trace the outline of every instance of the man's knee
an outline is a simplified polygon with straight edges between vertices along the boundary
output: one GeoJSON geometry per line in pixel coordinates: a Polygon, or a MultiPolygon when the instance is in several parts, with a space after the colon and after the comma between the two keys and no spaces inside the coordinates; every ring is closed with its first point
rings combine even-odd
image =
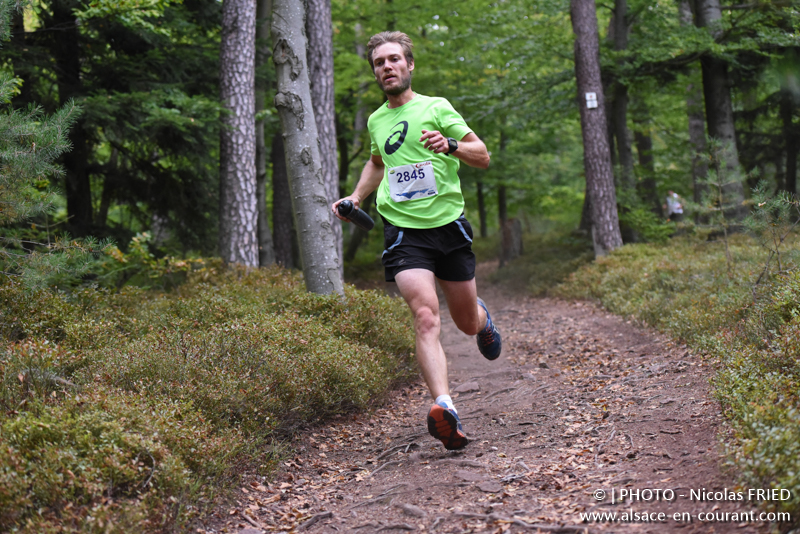
{"type": "Polygon", "coordinates": [[[480,329],[475,321],[471,321],[467,323],[456,324],[457,328],[462,332],[467,335],[472,336],[477,334],[480,330],[480,329]]]}
{"type": "Polygon", "coordinates": [[[458,329],[463,333],[470,336],[476,335],[481,329],[479,322],[480,322],[480,316],[478,312],[474,314],[463,314],[456,319],[454,316],[454,321],[458,329]]]}
{"type": "Polygon", "coordinates": [[[415,328],[418,334],[437,333],[440,327],[440,319],[438,314],[428,307],[422,307],[415,313],[415,328]]]}

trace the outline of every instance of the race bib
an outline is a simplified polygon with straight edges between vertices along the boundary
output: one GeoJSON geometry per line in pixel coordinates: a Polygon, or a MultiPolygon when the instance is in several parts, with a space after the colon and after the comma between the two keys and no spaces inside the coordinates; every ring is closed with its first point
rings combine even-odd
{"type": "Polygon", "coordinates": [[[433,166],[431,160],[426,162],[416,163],[390,168],[388,172],[388,176],[390,191],[390,198],[396,202],[401,202],[409,200],[430,197],[438,194],[433,166]]]}

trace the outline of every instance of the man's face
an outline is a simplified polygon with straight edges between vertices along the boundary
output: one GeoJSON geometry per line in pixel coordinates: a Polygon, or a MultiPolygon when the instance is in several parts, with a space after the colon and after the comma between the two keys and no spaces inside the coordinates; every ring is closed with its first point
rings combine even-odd
{"type": "Polygon", "coordinates": [[[409,64],[406,59],[400,44],[391,42],[379,46],[373,50],[373,56],[374,74],[381,90],[388,95],[398,95],[409,89],[411,82],[411,72],[414,68],[413,62],[409,64]]]}

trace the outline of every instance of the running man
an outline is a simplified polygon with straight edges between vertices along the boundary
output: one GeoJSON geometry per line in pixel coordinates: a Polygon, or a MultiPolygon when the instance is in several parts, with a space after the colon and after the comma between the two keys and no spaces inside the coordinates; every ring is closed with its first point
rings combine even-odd
{"type": "Polygon", "coordinates": [[[501,351],[501,335],[493,323],[484,302],[476,296],[475,257],[471,248],[473,231],[463,215],[464,203],[457,171],[461,161],[473,167],[487,168],[490,160],[486,147],[446,99],[420,95],[411,90],[411,81],[414,65],[411,39],[402,32],[383,32],[373,36],[368,43],[368,60],[378,84],[389,100],[369,117],[368,126],[371,142],[371,155],[352,194],[334,203],[331,210],[338,216],[337,205],[344,200],[351,200],[356,206],[377,188],[377,208],[384,221],[385,249],[382,258],[387,282],[394,282],[413,313],[416,339],[416,357],[434,402],[427,417],[428,432],[451,450],[464,448],[468,442],[449,392],[447,362],[440,340],[440,312],[435,283],[438,279],[455,325],[464,333],[477,336],[479,350],[489,361],[498,358],[501,351]]]}

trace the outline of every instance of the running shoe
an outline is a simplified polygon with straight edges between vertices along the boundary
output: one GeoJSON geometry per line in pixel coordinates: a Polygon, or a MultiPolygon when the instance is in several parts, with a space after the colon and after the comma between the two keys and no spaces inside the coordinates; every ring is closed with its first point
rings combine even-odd
{"type": "Polygon", "coordinates": [[[431,408],[427,417],[427,422],[429,433],[435,438],[441,441],[446,449],[451,450],[456,450],[464,448],[469,442],[463,431],[459,418],[456,412],[448,408],[443,404],[434,404],[431,408]]]}
{"type": "Polygon", "coordinates": [[[500,355],[502,347],[502,339],[499,330],[494,326],[487,308],[483,300],[478,297],[477,302],[485,311],[487,318],[486,326],[477,335],[477,345],[482,355],[489,360],[496,360],[500,355]]]}

